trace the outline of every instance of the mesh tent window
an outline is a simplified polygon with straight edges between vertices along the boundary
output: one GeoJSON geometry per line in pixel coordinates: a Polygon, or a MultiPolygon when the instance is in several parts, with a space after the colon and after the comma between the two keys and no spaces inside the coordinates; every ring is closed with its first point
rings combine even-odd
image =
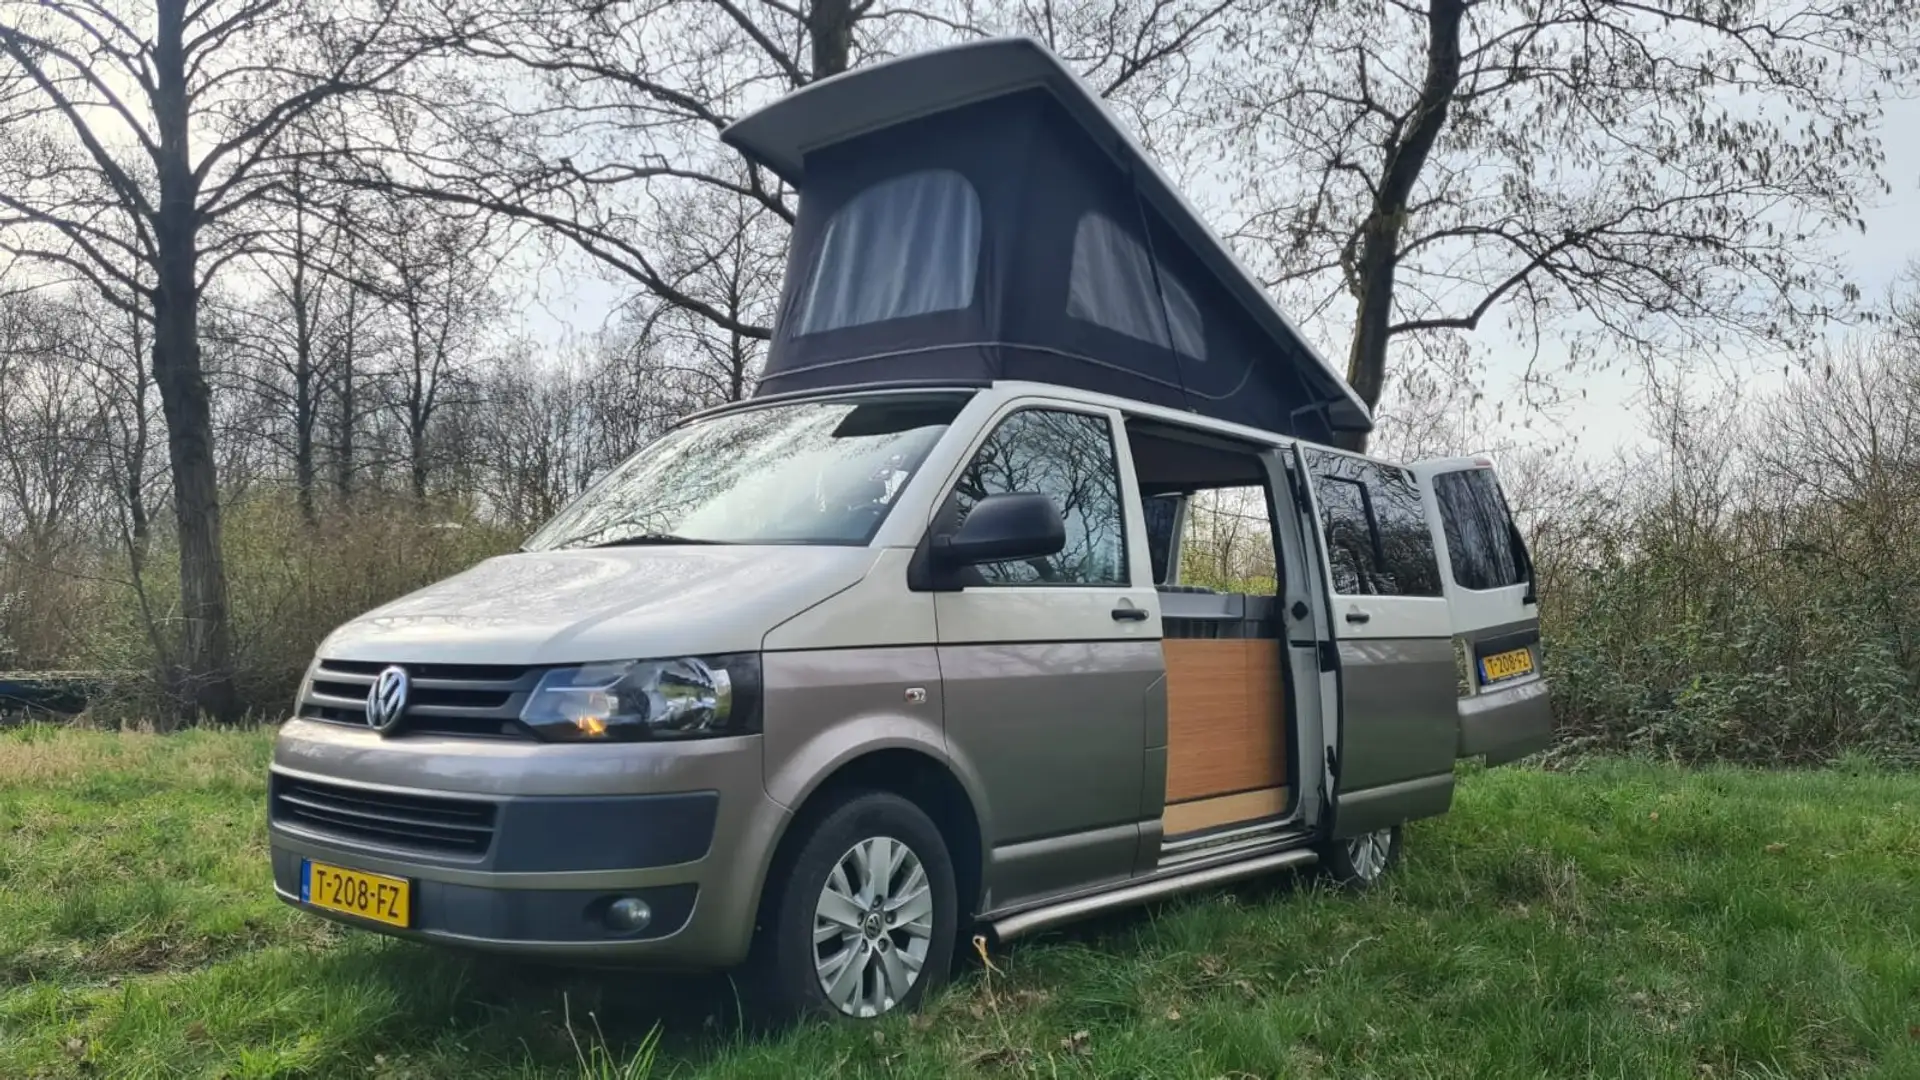
{"type": "Polygon", "coordinates": [[[1189,291],[1157,264],[1140,240],[1104,213],[1089,212],[1081,217],[1076,228],[1069,277],[1067,315],[1177,352],[1192,359],[1204,360],[1207,351],[1200,309],[1189,291]]]}
{"type": "Polygon", "coordinates": [[[796,308],[796,336],[969,307],[973,301],[981,241],[981,212],[978,194],[960,173],[942,168],[905,174],[871,185],[850,201],[827,223],[815,262],[796,308]]]}

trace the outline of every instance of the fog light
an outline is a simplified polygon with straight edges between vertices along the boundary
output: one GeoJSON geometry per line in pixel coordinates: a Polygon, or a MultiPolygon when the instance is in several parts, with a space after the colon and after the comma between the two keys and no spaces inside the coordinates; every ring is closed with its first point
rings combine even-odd
{"type": "Polygon", "coordinates": [[[605,917],[606,923],[613,929],[624,932],[631,932],[641,930],[647,927],[651,920],[652,914],[650,907],[644,900],[636,897],[623,897],[615,900],[609,905],[605,917]]]}

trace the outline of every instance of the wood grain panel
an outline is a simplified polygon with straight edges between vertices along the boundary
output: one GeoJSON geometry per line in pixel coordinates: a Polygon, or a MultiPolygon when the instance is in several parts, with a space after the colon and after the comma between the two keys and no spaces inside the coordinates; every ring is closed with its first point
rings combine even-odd
{"type": "Polygon", "coordinates": [[[1277,786],[1286,782],[1286,728],[1280,667],[1280,643],[1272,639],[1169,639],[1163,642],[1167,668],[1168,714],[1167,803],[1277,786]]]}
{"type": "Polygon", "coordinates": [[[1169,805],[1163,812],[1162,824],[1163,836],[1170,837],[1256,819],[1277,816],[1286,810],[1290,790],[1283,786],[1169,805]]]}

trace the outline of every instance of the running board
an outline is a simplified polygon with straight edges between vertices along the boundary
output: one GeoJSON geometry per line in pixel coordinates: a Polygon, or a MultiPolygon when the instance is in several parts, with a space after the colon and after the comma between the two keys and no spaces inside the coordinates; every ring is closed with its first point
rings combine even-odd
{"type": "Polygon", "coordinates": [[[1309,840],[1309,834],[1295,822],[1274,822],[1258,827],[1163,841],[1157,871],[1161,873],[1173,872],[1196,864],[1212,865],[1222,859],[1238,855],[1269,851],[1279,844],[1291,841],[1303,844],[1309,840]]]}
{"type": "Polygon", "coordinates": [[[1226,883],[1282,869],[1307,865],[1317,861],[1316,853],[1305,849],[1292,849],[1263,857],[1227,863],[1189,872],[1171,874],[1109,891],[1079,897],[1017,913],[992,921],[990,925],[996,938],[1003,943],[1026,934],[1067,923],[1108,910],[1139,904],[1193,889],[1226,883]]]}

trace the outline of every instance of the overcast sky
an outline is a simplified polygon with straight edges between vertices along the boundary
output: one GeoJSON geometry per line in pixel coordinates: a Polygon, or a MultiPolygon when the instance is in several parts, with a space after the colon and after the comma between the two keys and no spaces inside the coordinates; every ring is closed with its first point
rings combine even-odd
{"type": "MultiPolygon", "coordinates": [[[[1880,132],[1886,157],[1882,175],[1893,190],[1867,210],[1867,230],[1832,236],[1830,246],[1867,299],[1879,299],[1912,259],[1920,258],[1920,99],[1891,102],[1880,132]]],[[[1585,391],[1586,399],[1554,416],[1536,418],[1527,440],[1576,444],[1579,451],[1591,457],[1604,457],[1644,439],[1642,385],[1633,374],[1618,371],[1585,379],[1574,387],[1585,391]]],[[[1780,384],[1784,375],[1778,363],[1751,361],[1732,372],[1702,372],[1689,383],[1700,395],[1726,393],[1728,379],[1737,379],[1748,392],[1763,392],[1780,384]]],[[[1521,369],[1529,352],[1515,342],[1491,341],[1490,374],[1521,369]]]]}

